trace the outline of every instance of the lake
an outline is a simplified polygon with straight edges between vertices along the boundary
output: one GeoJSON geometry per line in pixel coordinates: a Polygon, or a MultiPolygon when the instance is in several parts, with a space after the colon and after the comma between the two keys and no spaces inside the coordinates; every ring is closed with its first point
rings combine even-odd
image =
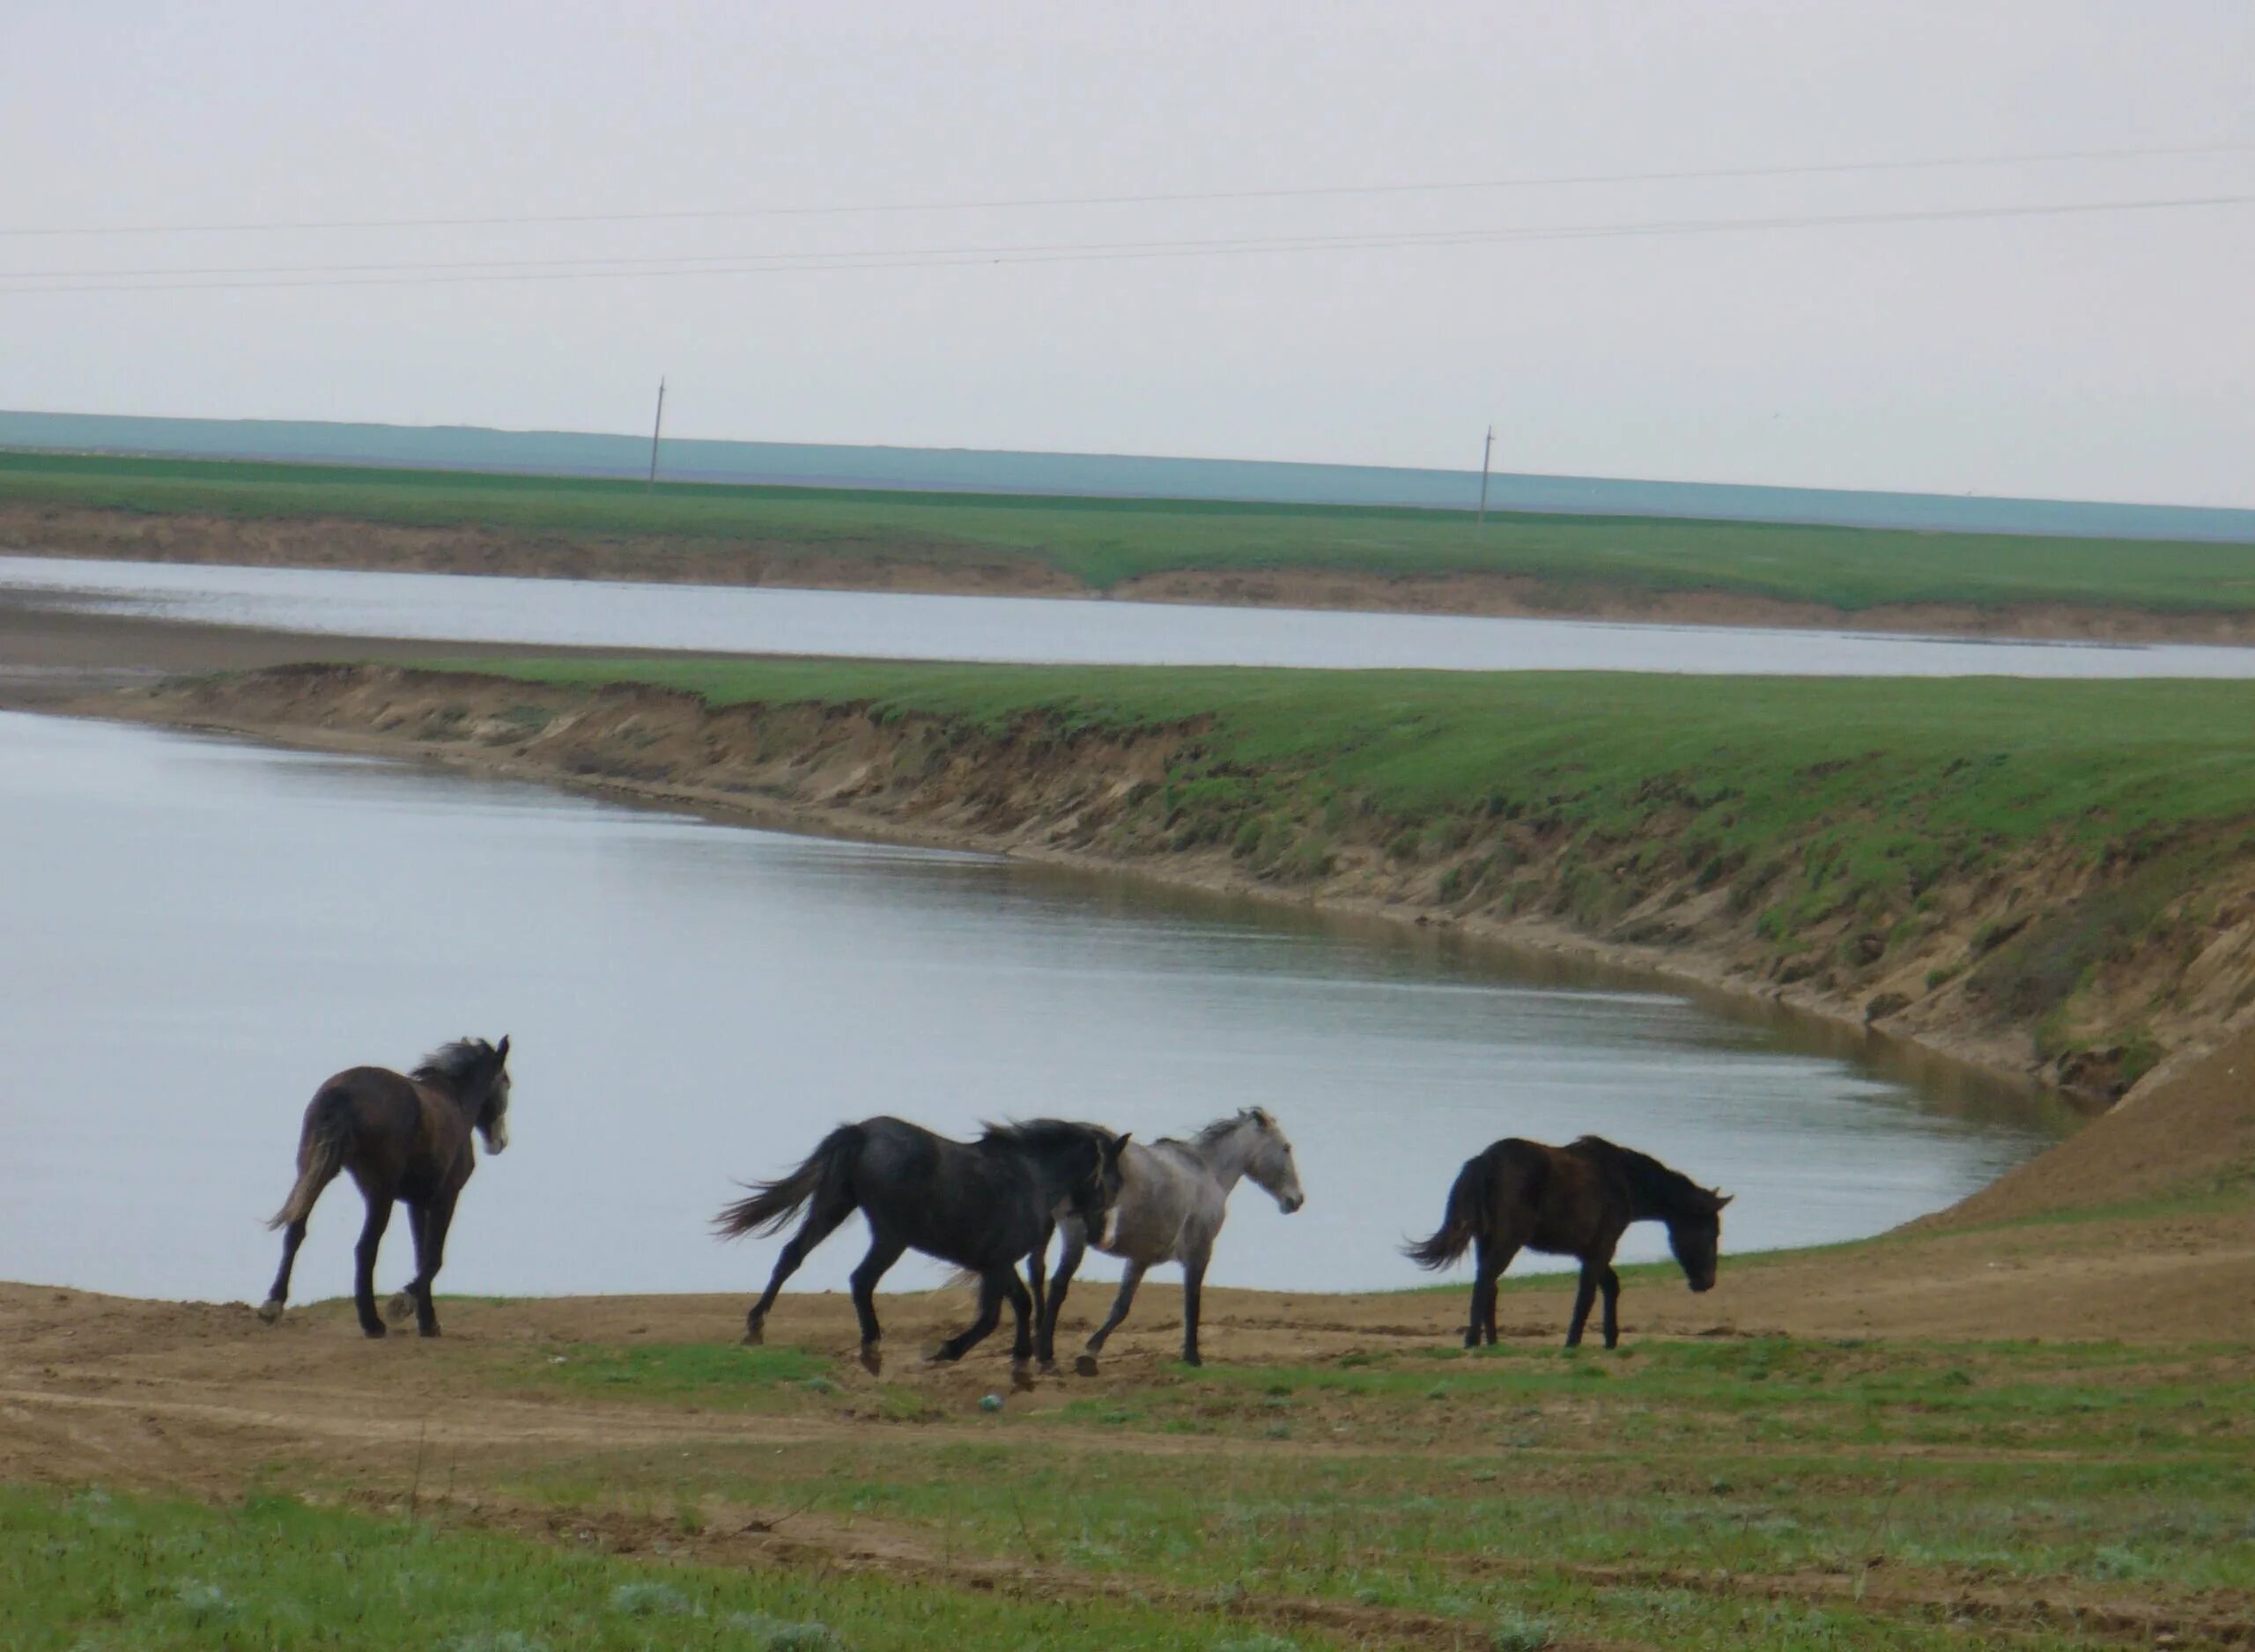
{"type": "MultiPolygon", "coordinates": [[[[302,1107],[331,1071],[366,1062],[400,1066],[462,1033],[515,1037],[511,1150],[482,1163],[464,1198],[442,1283],[456,1294],[751,1290],[765,1280],[774,1243],[718,1245],[705,1228],[736,1183],[787,1169],[835,1122],[890,1110],[956,1132],[982,1119],[1064,1113],[1150,1134],[1180,1132],[1253,1102],[1273,1108],[1296,1141],[1310,1203],[1289,1219],[1250,1185],[1240,1191],[1214,1268],[1216,1283],[1343,1290],[1421,1283],[1395,1245],[1432,1227],[1460,1160],[1500,1134],[1610,1133],[1734,1191],[1726,1249],[1815,1243],[1867,1235],[1952,1201],[2053,1139],[2030,1104],[1970,1082],[1936,1090],[1846,1056],[1817,1029],[1730,1018],[1672,993],[1510,962],[1418,933],[1349,926],[985,857],[778,835],[447,773],[122,726],[0,713],[0,1277],[165,1297],[258,1301],[277,1253],[262,1224],[288,1189],[302,1107]]],[[[345,1293],[360,1204],[344,1181],[318,1209],[297,1280],[303,1301],[345,1293]]],[[[796,1286],[839,1287],[862,1250],[858,1223],[818,1251],[796,1286]]],[[[382,1269],[386,1290],[411,1272],[411,1247],[396,1222],[382,1269]]],[[[1658,1228],[1632,1229],[1634,1257],[1663,1254],[1658,1228]]],[[[898,1287],[936,1282],[938,1270],[918,1262],[895,1272],[898,1287]]]]}
{"type": "Polygon", "coordinates": [[[1843,676],[2003,675],[2037,678],[2255,677],[2255,648],[1941,638],[1872,633],[1281,609],[1094,601],[948,596],[0,557],[0,594],[74,610],[338,636],[773,654],[1036,663],[1506,670],[1595,670],[1843,676]]]}

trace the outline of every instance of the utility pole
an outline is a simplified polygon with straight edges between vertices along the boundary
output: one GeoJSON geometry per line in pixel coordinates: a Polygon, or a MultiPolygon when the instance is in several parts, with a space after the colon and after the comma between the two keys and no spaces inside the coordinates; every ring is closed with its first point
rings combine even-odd
{"type": "Polygon", "coordinates": [[[665,380],[662,377],[658,390],[651,448],[649,470],[646,490],[654,490],[658,468],[659,446],[666,389],[665,380]]]}
{"type": "Polygon", "coordinates": [[[1475,523],[1475,530],[1484,526],[1484,516],[1488,496],[1490,472],[1495,434],[1492,424],[1488,429],[1484,446],[1478,510],[1475,523]]]}

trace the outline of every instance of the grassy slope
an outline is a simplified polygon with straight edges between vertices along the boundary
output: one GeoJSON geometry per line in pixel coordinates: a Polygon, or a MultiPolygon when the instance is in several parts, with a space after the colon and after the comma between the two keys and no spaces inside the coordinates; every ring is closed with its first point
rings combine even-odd
{"type": "Polygon", "coordinates": [[[329,516],[422,526],[463,525],[547,535],[752,540],[820,554],[1018,557],[1039,560],[1101,590],[1142,574],[1185,570],[1310,569],[1394,574],[1498,573],[1529,576],[1569,606],[1578,593],[1712,591],[1801,601],[1852,613],[1888,603],[2111,605],[2177,613],[2255,608],[2255,547],[1907,532],[1658,520],[1497,515],[1478,539],[1460,513],[675,485],[651,490],[620,482],[209,461],[0,454],[0,501],[263,518],[329,516]]]}
{"type": "Polygon", "coordinates": [[[2255,820],[2255,686],[2233,682],[1738,679],[1575,673],[1489,674],[930,665],[925,663],[558,660],[479,663],[477,670],[579,687],[631,680],[691,692],[713,704],[851,703],[965,721],[998,733],[1035,716],[1061,731],[1161,727],[1211,717],[1206,789],[1241,793],[1247,803],[1355,800],[1407,821],[1541,811],[1610,838],[1629,839],[1655,813],[1689,811],[1690,834],[1719,850],[1749,852],[1830,816],[1851,874],[1924,878],[1973,844],[2004,844],[2054,831],[2092,844],[2195,822],[2255,820]]]}
{"type": "Polygon", "coordinates": [[[1096,845],[1137,857],[1220,844],[1253,876],[1290,887],[1331,880],[1341,864],[1374,856],[1385,883],[1361,891],[1471,913],[1557,918],[1593,934],[1727,946],[1744,967],[1862,1000],[1883,989],[1919,1014],[1961,1014],[1931,996],[1959,980],[1972,1017],[2030,1029],[2038,1058],[2103,1062],[2094,1086],[2133,1083],[2190,1024],[2231,1013],[2255,990],[2220,977],[2188,999],[2176,987],[2200,949],[2226,939],[2255,850],[2255,687],[2204,682],[2059,683],[2004,680],[1839,682],[1560,674],[1492,675],[968,667],[896,663],[511,661],[480,668],[556,685],[650,682],[727,704],[852,703],[883,719],[915,715],[1034,741],[1198,724],[1161,783],[1129,794],[1096,845]]]}

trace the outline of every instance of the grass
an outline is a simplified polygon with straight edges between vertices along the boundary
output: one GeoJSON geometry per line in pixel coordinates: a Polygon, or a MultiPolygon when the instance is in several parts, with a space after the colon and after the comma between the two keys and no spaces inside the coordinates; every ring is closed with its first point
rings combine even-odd
{"type": "Polygon", "coordinates": [[[465,525],[535,535],[678,538],[690,557],[702,542],[757,542],[766,554],[1039,563],[1101,591],[1141,576],[1187,570],[1246,573],[1289,569],[1383,575],[1511,574],[1533,581],[1534,598],[1569,610],[1594,594],[1714,592],[1807,603],[1851,614],[1889,603],[1942,603],[1994,609],[2031,604],[2140,608],[2162,613],[2239,613],[2255,608],[2255,547],[2180,542],[1913,532],[1656,519],[1496,514],[1477,537],[1462,513],[1420,510],[671,484],[309,465],[49,455],[0,453],[0,501],[260,519],[329,517],[419,526],[465,525]]]}
{"type": "Polygon", "coordinates": [[[1659,816],[1721,856],[1756,857],[1789,837],[1806,845],[1803,882],[1921,881],[1975,845],[2001,846],[2056,833],[2090,846],[2200,822],[2255,821],[2255,684],[2171,681],[2089,683],[1993,679],[1844,681],[1564,673],[1502,674],[970,666],[888,662],[550,660],[471,662],[469,669],[580,689],[632,681],[696,694],[712,704],[858,704],[882,718],[930,716],[994,735],[1035,728],[1048,738],[1205,725],[1196,750],[1165,783],[1178,812],[1227,815],[1226,842],[1270,812],[1380,814],[1420,835],[1401,846],[1406,857],[1468,842],[1480,822],[1531,815],[1615,842],[1640,838],[1659,816]]]}
{"type": "Polygon", "coordinates": [[[2031,1602],[2105,1599],[2182,1611],[2255,1586],[2255,1406],[2240,1349],[1826,1343],[1761,1339],[1640,1345],[1616,1354],[1512,1345],[1472,1355],[1444,1346],[1285,1366],[1179,1368],[1122,1390],[978,1429],[913,1429],[787,1446],[717,1447],[688,1469],[665,1454],[617,1453],[569,1483],[536,1472],[519,1488],[565,1505],[654,1476],[673,1491],[755,1508],[807,1508],[914,1543],[1128,1580],[1327,1599],[1438,1615],[1474,1626],[1539,1625],[1559,1640],[1695,1647],[1919,1647],[1969,1644],[1945,1604],[1985,1589],[2021,1602],[2015,1644],[2083,1644],[2031,1602]],[[1152,1449],[1150,1441],[1184,1434],[1195,1450],[1152,1449]]]}
{"type": "Polygon", "coordinates": [[[1227,1630],[1223,1618],[1099,1601],[1048,1603],[832,1573],[651,1567],[487,1533],[307,1507],[295,1499],[266,1495],[226,1509],[110,1494],[0,1486],[0,1642],[14,1652],[125,1652],[133,1648],[348,1647],[420,1652],[636,1652],[657,1647],[734,1652],[822,1652],[957,1646],[1209,1648],[1227,1630]]]}

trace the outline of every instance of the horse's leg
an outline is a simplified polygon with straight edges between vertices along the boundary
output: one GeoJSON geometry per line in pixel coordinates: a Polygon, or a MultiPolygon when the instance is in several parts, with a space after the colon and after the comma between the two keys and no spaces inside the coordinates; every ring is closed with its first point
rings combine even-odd
{"type": "Polygon", "coordinates": [[[1599,1282],[1602,1296],[1602,1331],[1605,1346],[1609,1350],[1617,1347],[1619,1339],[1618,1307],[1620,1283],[1616,1272],[1608,1263],[1603,1268],[1599,1282]]]}
{"type": "MultiPolygon", "coordinates": [[[[806,1257],[852,1214],[854,1206],[848,1195],[826,1198],[819,1192],[797,1233],[784,1245],[765,1291],[748,1312],[743,1344],[755,1346],[763,1341],[764,1321],[783,1284],[800,1268],[806,1257]]],[[[876,1340],[873,1315],[864,1321],[865,1343],[876,1340]]]]}
{"type": "Polygon", "coordinates": [[[387,1334],[385,1324],[377,1313],[374,1302],[374,1272],[380,1245],[392,1214],[394,1200],[390,1195],[366,1195],[366,1214],[361,1236],[356,1246],[355,1306],[360,1325],[366,1337],[381,1338],[387,1334]]]}
{"type": "Polygon", "coordinates": [[[851,1294],[861,1335],[859,1361],[872,1375],[882,1373],[881,1331],[874,1307],[874,1290],[880,1279],[904,1254],[907,1247],[904,1243],[881,1233],[874,1233],[871,1249],[850,1277],[851,1294]]]}
{"type": "Polygon", "coordinates": [[[428,1237],[428,1207],[409,1201],[407,1212],[416,1265],[415,1274],[406,1286],[388,1299],[384,1315],[390,1324],[400,1324],[416,1311],[417,1294],[425,1275],[428,1237]]]}
{"type": "Polygon", "coordinates": [[[1030,1288],[1034,1325],[1038,1328],[1042,1324],[1045,1316],[1046,1277],[1046,1250],[1053,1229],[1046,1225],[1039,1248],[1030,1254],[1027,1264],[1027,1280],[1030,1288]]]}
{"type": "Polygon", "coordinates": [[[1196,1368],[1202,1364],[1198,1344],[1203,1275],[1209,1258],[1209,1254],[1200,1252],[1184,1258],[1184,1337],[1182,1358],[1185,1364],[1196,1368]]]}
{"type": "Polygon", "coordinates": [[[1055,1334],[1068,1287],[1085,1251],[1085,1235],[1077,1223],[1068,1223],[1064,1228],[1064,1240],[1056,1270],[1050,1281],[1046,1302],[1037,1298],[1037,1309],[1042,1322],[1037,1352],[1039,1364],[1045,1372],[1055,1367],[1055,1334]]]}
{"type": "Polygon", "coordinates": [[[1486,1277],[1482,1329],[1484,1344],[1492,1346],[1497,1343],[1498,1332],[1497,1315],[1500,1279],[1515,1258],[1518,1244],[1497,1242],[1493,1250],[1491,1266],[1486,1277]]]}
{"type": "Polygon", "coordinates": [[[1091,1335],[1085,1345],[1085,1353],[1076,1367],[1084,1375],[1094,1375],[1094,1355],[1099,1353],[1111,1333],[1126,1317],[1146,1269],[1146,1264],[1131,1260],[1127,1265],[1119,1291],[1107,1317],[1091,1335]]]}
{"type": "Polygon", "coordinates": [[[264,1324],[272,1324],[281,1317],[287,1298],[295,1259],[307,1231],[307,1223],[304,1219],[289,1222],[285,1231],[280,1266],[265,1301],[259,1310],[259,1317],[264,1324]]]}
{"type": "Polygon", "coordinates": [[[968,1350],[993,1332],[1000,1320],[1002,1305],[1006,1291],[1005,1278],[1017,1284],[1014,1266],[985,1272],[981,1276],[978,1316],[972,1325],[954,1337],[943,1341],[928,1356],[933,1362],[951,1363],[959,1361],[968,1350]]]}
{"type": "Polygon", "coordinates": [[[1470,1292],[1468,1325],[1464,1336],[1464,1347],[1471,1350],[1480,1346],[1485,1320],[1487,1296],[1493,1287],[1492,1249],[1490,1242],[1483,1233],[1475,1238],[1475,1268],[1470,1292]]]}
{"type": "Polygon", "coordinates": [[[1574,1306],[1565,1345],[1569,1348],[1578,1347],[1581,1341],[1587,1319],[1596,1299],[1600,1272],[1604,1265],[1594,1265],[1586,1260],[1580,1271],[1574,1306]]]}
{"type": "Polygon", "coordinates": [[[443,1194],[425,1211],[418,1248],[418,1271],[413,1291],[413,1306],[420,1336],[435,1337],[440,1334],[434,1307],[433,1290],[435,1279],[443,1265],[446,1244],[456,1204],[455,1193],[443,1194]]]}
{"type": "Polygon", "coordinates": [[[1014,1267],[1006,1275],[1005,1289],[1016,1318],[1016,1334],[1012,1354],[1011,1375],[1014,1388],[1030,1391],[1034,1386],[1030,1363],[1034,1351],[1033,1327],[1039,1312],[1039,1298],[1019,1281],[1014,1267]]]}

